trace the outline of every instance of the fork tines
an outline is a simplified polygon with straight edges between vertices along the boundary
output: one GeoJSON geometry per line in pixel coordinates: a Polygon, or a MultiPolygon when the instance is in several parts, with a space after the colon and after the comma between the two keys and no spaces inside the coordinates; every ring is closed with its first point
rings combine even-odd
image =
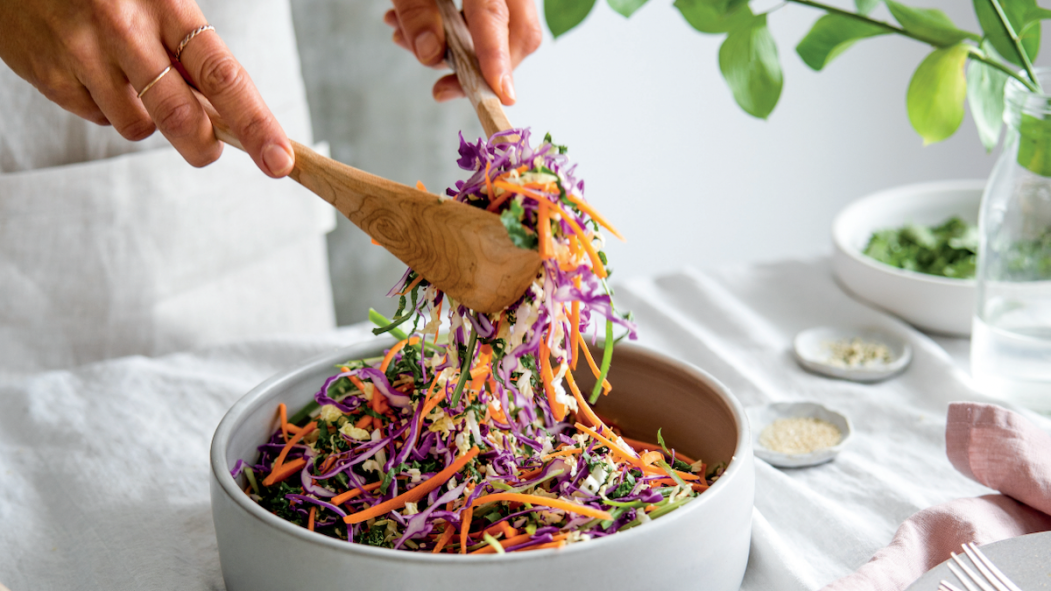
{"type": "MultiPolygon", "coordinates": [[[[974,543],[963,544],[963,551],[980,574],[976,574],[964,561],[961,556],[950,552],[953,562],[948,562],[948,567],[956,576],[968,591],[1023,591],[1008,578],[1008,577],[987,558],[974,543]]],[[[943,579],[939,587],[939,591],[963,591],[943,579]]]]}

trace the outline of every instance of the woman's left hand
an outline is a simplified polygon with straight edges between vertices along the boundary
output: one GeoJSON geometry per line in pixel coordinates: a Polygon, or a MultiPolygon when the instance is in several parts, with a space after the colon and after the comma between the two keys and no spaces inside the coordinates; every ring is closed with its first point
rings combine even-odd
{"type": "MultiPolygon", "coordinates": [[[[463,12],[473,40],[481,71],[486,80],[505,106],[515,103],[513,69],[526,57],[538,48],[542,39],[542,31],[534,0],[463,0],[463,12]]],[[[441,17],[435,0],[393,0],[394,8],[385,14],[384,21],[395,29],[393,41],[413,53],[422,64],[433,67],[442,67],[446,49],[441,17]]],[[[452,74],[440,78],[431,90],[436,101],[443,101],[465,96],[456,76],[452,74]]]]}

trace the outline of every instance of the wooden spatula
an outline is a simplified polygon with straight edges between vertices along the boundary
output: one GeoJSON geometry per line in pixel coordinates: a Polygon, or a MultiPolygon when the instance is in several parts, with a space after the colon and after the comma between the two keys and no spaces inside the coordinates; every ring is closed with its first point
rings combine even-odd
{"type": "MultiPolygon", "coordinates": [[[[385,179],[319,155],[308,147],[293,141],[295,164],[290,176],[306,188],[324,199],[395,256],[457,301],[474,310],[489,313],[501,311],[520,297],[535,277],[542,262],[537,252],[516,247],[496,214],[385,179]]],[[[201,97],[219,140],[243,150],[240,143],[207,100],[201,97]]]]}

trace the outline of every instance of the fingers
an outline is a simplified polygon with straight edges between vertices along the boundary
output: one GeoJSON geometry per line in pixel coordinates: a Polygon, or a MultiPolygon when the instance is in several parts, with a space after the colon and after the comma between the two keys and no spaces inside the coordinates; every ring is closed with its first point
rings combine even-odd
{"type": "MultiPolygon", "coordinates": [[[[245,70],[214,31],[207,31],[194,38],[184,49],[181,55],[181,62],[197,89],[208,98],[261,170],[275,178],[285,176],[292,170],[294,159],[291,143],[267,106],[245,70]]],[[[195,98],[194,102],[211,134],[211,126],[195,98]]],[[[181,98],[169,105],[173,111],[184,104],[181,98]]],[[[170,47],[176,47],[180,38],[173,41],[169,38],[170,47]]],[[[194,99],[186,88],[186,101],[194,99]]],[[[194,27],[187,27],[184,31],[189,32],[194,27]]]]}
{"type": "Polygon", "coordinates": [[[481,71],[487,82],[505,105],[512,105],[515,101],[511,59],[508,41],[510,28],[510,12],[506,0],[464,0],[463,11],[473,40],[481,71]]]}
{"type": "Polygon", "coordinates": [[[437,102],[444,102],[458,98],[466,97],[455,73],[441,77],[434,85],[432,91],[432,95],[437,102]]]}
{"type": "Polygon", "coordinates": [[[149,114],[138,99],[123,70],[112,64],[104,64],[89,70],[85,73],[86,85],[93,101],[118,133],[130,141],[140,141],[152,135],[156,128],[149,114]]]}
{"type": "MultiPolygon", "coordinates": [[[[403,42],[408,45],[419,61],[425,65],[432,66],[440,63],[443,59],[445,48],[445,37],[440,14],[434,0],[393,0],[396,18],[403,42]]],[[[385,21],[390,17],[385,16],[385,21]]]]}
{"type": "Polygon", "coordinates": [[[120,64],[130,83],[115,91],[113,96],[100,92],[107,104],[121,102],[121,106],[109,108],[100,104],[107,113],[113,113],[110,118],[121,117],[121,123],[114,126],[129,139],[141,139],[150,133],[154,124],[190,165],[201,167],[216,161],[223,148],[215,138],[209,120],[187,84],[174,68],[164,71],[172,65],[168,53],[160,42],[144,41],[139,47],[133,45],[120,55],[120,64]]]}
{"type": "Polygon", "coordinates": [[[541,44],[543,37],[542,29],[539,18],[536,5],[532,0],[506,0],[509,12],[509,45],[512,67],[516,69],[523,59],[537,50],[541,44]]]}

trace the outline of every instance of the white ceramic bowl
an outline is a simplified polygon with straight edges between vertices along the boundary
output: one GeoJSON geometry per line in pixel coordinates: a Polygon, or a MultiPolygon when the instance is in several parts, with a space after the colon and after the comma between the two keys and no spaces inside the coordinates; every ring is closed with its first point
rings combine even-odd
{"type": "MultiPolygon", "coordinates": [[[[249,392],[231,408],[216,430],[211,449],[211,498],[222,571],[228,591],[286,590],[303,587],[318,591],[355,589],[451,591],[489,585],[504,590],[552,590],[669,588],[735,591],[741,585],[749,550],[754,489],[752,440],[742,406],[722,385],[704,371],[633,345],[617,346],[610,375],[615,390],[596,405],[597,411],[622,428],[627,437],[653,439],[659,426],[667,442],[693,458],[729,463],[724,475],[698,498],[670,514],[638,528],[560,549],[486,556],[432,555],[350,544],[295,526],[267,512],[246,495],[229,472],[238,459],[254,460],[257,446],[268,438],[279,401],[296,410],[308,402],[338,362],[377,355],[386,341],[378,341],[316,358],[295,369],[273,377],[249,392]]],[[[579,372],[582,387],[593,385],[579,372]]]]}
{"type": "Polygon", "coordinates": [[[976,224],[985,180],[962,180],[908,185],[879,192],[855,201],[838,214],[834,221],[832,231],[834,245],[833,270],[842,286],[858,298],[885,310],[925,331],[956,336],[969,336],[975,307],[975,281],[940,277],[895,268],[865,256],[863,251],[874,231],[900,227],[910,222],[927,225],[939,224],[955,214],[970,224],[976,224]]]}

